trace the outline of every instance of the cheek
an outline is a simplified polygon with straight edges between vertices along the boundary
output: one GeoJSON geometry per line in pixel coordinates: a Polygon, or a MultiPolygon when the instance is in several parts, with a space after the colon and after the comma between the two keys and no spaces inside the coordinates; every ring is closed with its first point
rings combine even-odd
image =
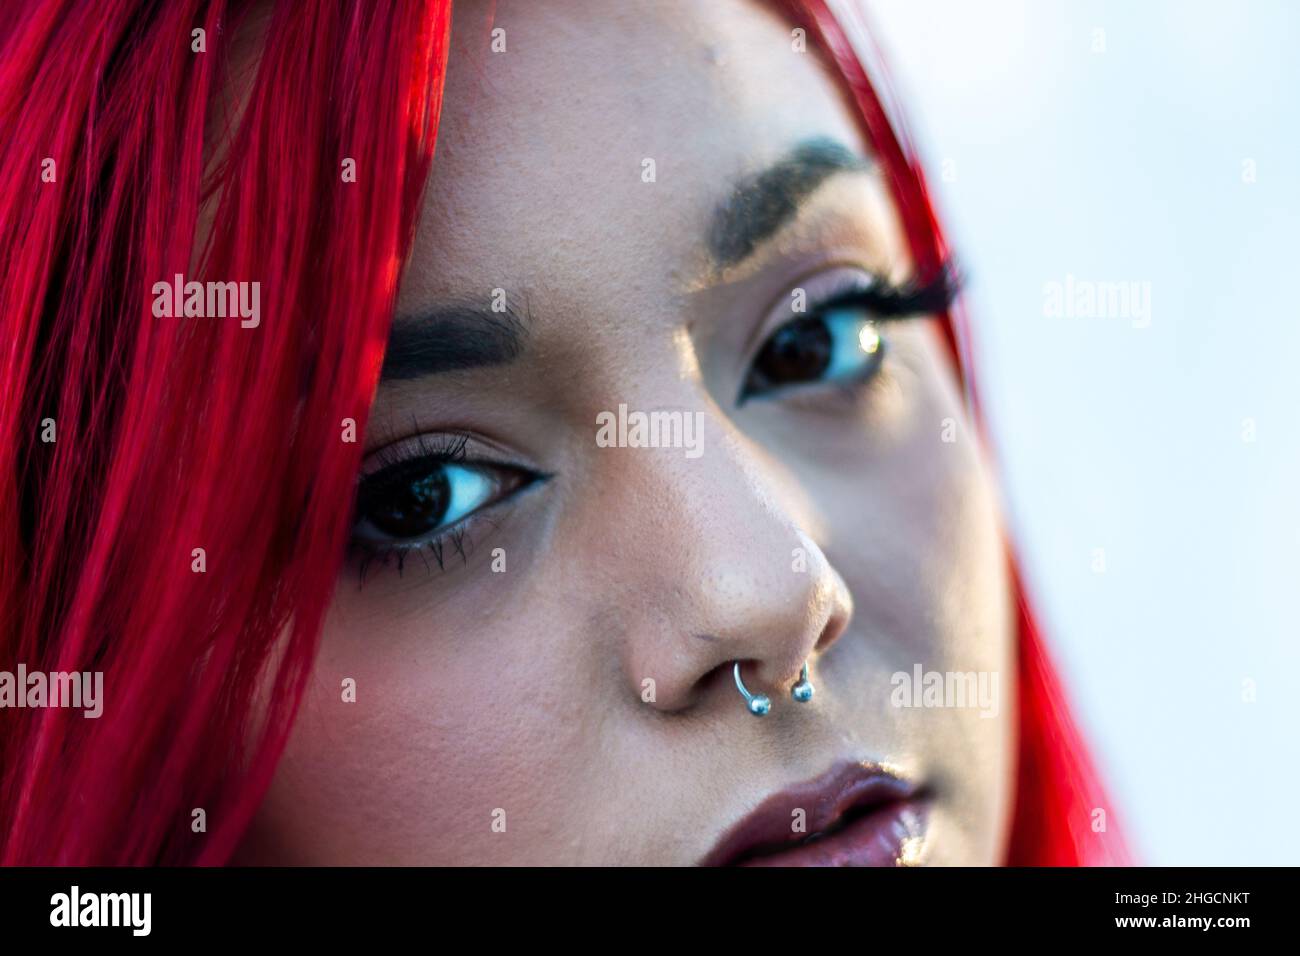
{"type": "Polygon", "coordinates": [[[565,772],[583,756],[582,724],[571,711],[577,705],[562,661],[527,652],[551,633],[566,633],[566,626],[534,605],[526,624],[503,613],[477,620],[472,628],[446,622],[448,613],[417,619],[369,615],[365,626],[345,626],[347,598],[328,624],[308,695],[263,812],[260,829],[274,834],[280,854],[313,863],[462,865],[554,860],[554,843],[544,852],[548,830],[572,811],[563,782],[581,775],[565,772]],[[355,700],[345,699],[344,680],[355,681],[355,700]]]}
{"type": "Polygon", "coordinates": [[[911,466],[931,503],[929,523],[915,510],[909,518],[929,536],[915,545],[924,559],[920,578],[929,582],[936,633],[943,635],[926,658],[917,658],[927,670],[974,677],[966,686],[978,697],[978,706],[918,711],[914,734],[930,734],[945,747],[949,757],[935,784],[957,795],[949,824],[957,831],[949,842],[937,831],[935,846],[952,850],[963,846],[968,861],[999,864],[1011,810],[1016,690],[1014,637],[1007,558],[998,504],[973,423],[963,415],[954,382],[931,351],[932,388],[928,389],[921,448],[911,466]]]}
{"type": "Polygon", "coordinates": [[[827,552],[854,592],[860,621],[919,662],[964,662],[967,669],[999,664],[1008,641],[1005,625],[1007,579],[998,506],[972,423],[966,418],[952,375],[929,330],[920,326],[892,340],[888,382],[871,401],[860,434],[850,435],[837,424],[835,439],[821,442],[835,456],[822,468],[820,452],[791,455],[805,462],[801,480],[817,504],[827,536],[827,552]]]}

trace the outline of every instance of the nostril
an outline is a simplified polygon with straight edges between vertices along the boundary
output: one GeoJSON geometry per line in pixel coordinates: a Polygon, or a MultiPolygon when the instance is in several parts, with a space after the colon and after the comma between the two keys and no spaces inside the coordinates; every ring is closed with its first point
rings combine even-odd
{"type": "Polygon", "coordinates": [[[852,617],[853,609],[853,601],[847,587],[839,576],[835,573],[835,581],[828,598],[830,609],[826,622],[813,648],[813,655],[822,653],[844,634],[852,617]]]}
{"type": "Polygon", "coordinates": [[[734,661],[726,661],[715,666],[700,677],[695,683],[692,696],[693,701],[700,701],[728,693],[735,694],[735,689],[732,683],[732,670],[734,661]]]}
{"type": "Polygon", "coordinates": [[[810,680],[808,663],[805,661],[800,673],[798,680],[791,689],[791,696],[794,701],[801,703],[810,702],[816,690],[810,680]]]}
{"type": "Polygon", "coordinates": [[[832,618],[823,629],[813,649],[813,655],[819,655],[827,650],[844,632],[847,626],[847,618],[836,615],[832,618]]]}

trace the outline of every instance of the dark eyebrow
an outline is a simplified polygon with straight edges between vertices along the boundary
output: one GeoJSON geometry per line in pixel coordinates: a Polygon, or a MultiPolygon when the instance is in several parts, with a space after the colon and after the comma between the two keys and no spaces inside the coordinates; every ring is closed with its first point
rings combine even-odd
{"type": "Polygon", "coordinates": [[[872,168],[872,162],[837,141],[825,136],[800,142],[786,155],[765,169],[745,177],[735,187],[727,199],[715,210],[708,235],[708,248],[719,268],[734,265],[749,256],[757,246],[774,234],[795,215],[801,203],[829,177],[841,171],[864,171],[872,168]]]}
{"type": "Polygon", "coordinates": [[[455,303],[393,320],[381,373],[381,383],[410,380],[434,374],[507,364],[522,355],[528,324],[526,310],[522,312],[511,303],[503,302],[501,311],[480,303],[455,303]]]}

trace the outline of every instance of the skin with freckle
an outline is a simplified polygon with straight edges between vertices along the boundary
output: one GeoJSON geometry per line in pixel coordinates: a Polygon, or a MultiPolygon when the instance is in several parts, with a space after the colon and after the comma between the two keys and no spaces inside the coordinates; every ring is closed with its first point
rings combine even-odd
{"type": "Polygon", "coordinates": [[[815,302],[857,277],[908,278],[912,263],[882,180],[871,170],[831,175],[801,203],[797,216],[743,261],[718,269],[706,246],[712,215],[734,184],[809,140],[835,140],[867,158],[871,152],[820,59],[791,51],[788,26],[763,4],[742,0],[630,3],[499,0],[491,24],[506,29],[507,53],[491,52],[488,3],[457,3],[446,97],[416,247],[403,275],[398,321],[447,301],[490,301],[495,288],[527,306],[527,334],[514,362],[383,384],[365,436],[367,457],[446,434],[466,435],[465,461],[518,466],[548,477],[486,506],[435,559],[426,550],[360,567],[351,559],[340,577],[310,689],[275,781],[239,856],[241,862],[359,864],[692,864],[769,793],[815,777],[842,758],[885,763],[927,790],[931,809],[919,860],[937,864],[995,864],[1003,857],[1010,806],[1014,719],[1013,645],[1001,532],[992,490],[934,321],[920,318],[880,325],[886,358],[869,386],[802,386],[761,400],[737,401],[756,353],[789,315],[792,289],[815,302]],[[596,417],[619,407],[700,414],[702,450],[597,446],[596,417]],[[998,709],[894,707],[891,674],[926,671],[998,674],[998,709]],[[736,659],[750,688],[773,698],[772,713],[754,719],[731,681],[736,659]],[[807,706],[791,702],[788,692],[806,658],[817,695],[807,706]],[[356,680],[354,704],[339,694],[344,678],[356,680]]]}

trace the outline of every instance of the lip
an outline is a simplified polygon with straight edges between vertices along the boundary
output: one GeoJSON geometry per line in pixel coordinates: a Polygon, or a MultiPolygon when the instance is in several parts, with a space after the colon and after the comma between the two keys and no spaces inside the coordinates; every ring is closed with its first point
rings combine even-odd
{"type": "Polygon", "coordinates": [[[817,778],[768,796],[758,807],[728,830],[699,864],[703,866],[893,866],[913,863],[923,843],[928,821],[928,801],[921,787],[876,764],[845,760],[817,778]],[[793,832],[794,810],[804,810],[804,832],[793,832]]]}

